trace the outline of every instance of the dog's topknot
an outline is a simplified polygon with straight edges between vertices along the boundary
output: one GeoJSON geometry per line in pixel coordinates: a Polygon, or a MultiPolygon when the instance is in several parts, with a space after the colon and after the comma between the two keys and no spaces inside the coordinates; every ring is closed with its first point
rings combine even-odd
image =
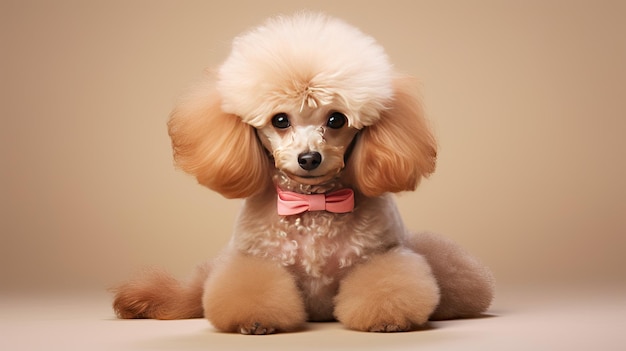
{"type": "Polygon", "coordinates": [[[347,114],[350,126],[361,128],[375,123],[393,94],[392,85],[392,67],[382,47],[371,37],[342,21],[319,13],[302,12],[292,16],[281,16],[270,19],[265,24],[235,38],[230,55],[218,70],[217,88],[221,94],[223,112],[237,114],[245,122],[257,128],[264,126],[274,114],[307,106],[313,108],[333,103],[338,104],[351,113],[347,114]]]}

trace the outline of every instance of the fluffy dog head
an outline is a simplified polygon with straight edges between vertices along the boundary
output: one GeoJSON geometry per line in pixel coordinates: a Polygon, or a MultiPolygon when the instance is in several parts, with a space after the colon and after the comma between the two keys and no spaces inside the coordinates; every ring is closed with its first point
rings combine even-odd
{"type": "Polygon", "coordinates": [[[349,126],[359,129],[377,122],[380,112],[392,96],[391,78],[392,68],[383,49],[370,37],[341,21],[318,14],[303,13],[296,16],[272,18],[263,25],[235,39],[231,54],[219,69],[217,87],[222,97],[224,111],[240,116],[243,121],[257,128],[266,126],[274,114],[289,111],[300,112],[306,107],[313,109],[331,105],[336,109],[344,112],[349,126]]]}
{"type": "Polygon", "coordinates": [[[274,169],[295,183],[307,185],[321,185],[337,181],[348,185],[367,196],[415,189],[421,177],[430,174],[434,169],[436,152],[435,142],[423,118],[422,110],[411,80],[395,74],[383,49],[370,37],[341,21],[320,14],[302,13],[294,16],[273,18],[261,26],[235,39],[231,53],[217,71],[217,78],[208,79],[179,104],[172,114],[169,124],[176,162],[180,168],[196,176],[200,183],[228,197],[248,197],[271,185],[272,173],[274,169]]]}

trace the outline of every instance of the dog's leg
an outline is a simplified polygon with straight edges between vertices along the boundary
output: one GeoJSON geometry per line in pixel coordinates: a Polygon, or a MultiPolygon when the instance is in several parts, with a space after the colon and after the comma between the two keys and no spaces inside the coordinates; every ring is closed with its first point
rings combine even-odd
{"type": "Polygon", "coordinates": [[[154,270],[147,271],[140,277],[122,284],[112,289],[115,294],[113,307],[118,317],[127,319],[134,318],[176,319],[199,318],[203,316],[203,312],[201,300],[204,282],[209,274],[211,264],[207,262],[197,268],[193,277],[190,281],[184,283],[177,280],[169,274],[161,270],[154,270]]]}
{"type": "Polygon", "coordinates": [[[268,260],[235,253],[216,266],[206,284],[203,302],[206,317],[217,329],[228,332],[238,332],[244,334],[268,334],[283,331],[291,331],[301,328],[306,320],[306,312],[300,293],[292,276],[286,269],[275,262],[268,260]]]}
{"type": "Polygon", "coordinates": [[[416,252],[424,256],[430,265],[439,284],[441,297],[439,305],[431,317],[432,320],[475,317],[485,312],[490,305],[494,294],[494,279],[489,269],[478,261],[465,250],[453,241],[438,234],[425,232],[412,235],[407,239],[407,245],[416,252]]]}
{"type": "Polygon", "coordinates": [[[412,251],[404,249],[398,249],[379,255],[375,256],[366,262],[355,267],[341,283],[339,292],[335,299],[335,314],[338,320],[348,327],[356,330],[382,332],[391,332],[411,330],[427,322],[428,318],[438,304],[439,297],[437,284],[425,259],[412,251]]]}

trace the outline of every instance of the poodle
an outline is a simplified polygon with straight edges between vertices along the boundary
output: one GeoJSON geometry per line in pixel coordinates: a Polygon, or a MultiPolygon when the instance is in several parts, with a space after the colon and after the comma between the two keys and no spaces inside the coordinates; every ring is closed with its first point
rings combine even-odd
{"type": "Polygon", "coordinates": [[[115,287],[114,308],[119,318],[176,319],[206,317],[217,330],[247,334],[266,334],[302,330],[308,321],[341,321],[348,329],[378,332],[414,331],[432,320],[481,316],[490,305],[495,285],[490,271],[452,241],[432,233],[414,233],[406,229],[395,205],[393,193],[415,190],[420,181],[435,170],[436,143],[424,117],[414,80],[395,71],[383,49],[373,38],[342,21],[323,14],[304,12],[269,19],[262,25],[236,38],[227,60],[200,83],[173,109],[168,125],[176,166],[197,178],[199,183],[229,198],[245,198],[229,245],[214,259],[199,267],[190,281],[181,282],[162,271],[154,271],[115,287]]]}

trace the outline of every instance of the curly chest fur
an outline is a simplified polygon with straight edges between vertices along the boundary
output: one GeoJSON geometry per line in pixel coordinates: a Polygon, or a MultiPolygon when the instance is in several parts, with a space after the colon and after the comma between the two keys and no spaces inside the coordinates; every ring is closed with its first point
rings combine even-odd
{"type": "Polygon", "coordinates": [[[255,235],[242,235],[236,242],[239,250],[249,254],[274,260],[289,268],[302,278],[308,280],[312,279],[324,284],[331,284],[345,269],[366,258],[374,252],[391,247],[399,241],[395,235],[389,235],[388,230],[380,230],[388,226],[375,225],[373,221],[380,220],[380,216],[373,216],[364,211],[355,210],[352,214],[334,214],[322,211],[316,212],[308,212],[298,215],[281,217],[273,223],[264,223],[257,227],[255,235]]]}

